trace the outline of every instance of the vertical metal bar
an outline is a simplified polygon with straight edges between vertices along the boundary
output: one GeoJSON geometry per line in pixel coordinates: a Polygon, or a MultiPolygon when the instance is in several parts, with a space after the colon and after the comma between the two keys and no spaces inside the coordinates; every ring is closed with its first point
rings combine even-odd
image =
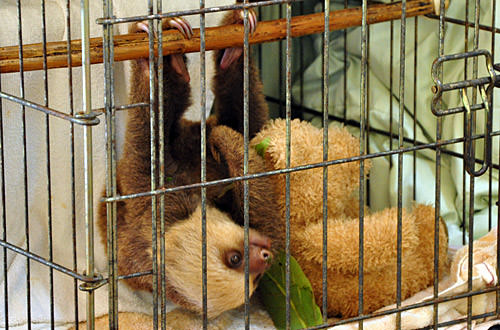
{"type": "MultiPolygon", "coordinates": [[[[164,119],[164,80],[163,74],[164,66],[162,45],[163,47],[163,42],[162,38],[163,34],[162,22],[160,19],[157,23],[158,49],[158,88],[159,130],[159,186],[162,187],[165,185],[165,152],[164,119]]],[[[165,330],[167,326],[166,315],[166,278],[165,259],[166,255],[165,240],[165,196],[163,194],[159,196],[160,224],[160,286],[161,300],[160,305],[161,329],[165,330]]],[[[162,0],[157,0],[157,12],[162,13],[162,0]]]]}
{"type": "MultiPolygon", "coordinates": [[[[248,148],[249,140],[249,61],[249,41],[248,43],[249,34],[248,9],[245,8],[243,12],[244,14],[244,37],[243,58],[244,62],[243,73],[243,126],[244,148],[244,154],[243,175],[247,175],[249,168],[249,152],[248,148]]],[[[245,329],[250,330],[250,303],[249,280],[249,185],[247,180],[243,181],[244,203],[244,238],[245,276],[244,280],[245,284],[245,329]]],[[[248,4],[248,0],[244,0],[244,4],[248,4]]]]}
{"type": "MultiPolygon", "coordinates": [[[[370,103],[370,69],[369,71],[370,65],[370,34],[371,26],[367,24],[366,47],[366,52],[367,56],[366,61],[366,69],[367,67],[366,76],[366,94],[365,92],[366,98],[366,104],[369,105],[370,103]]],[[[368,106],[366,107],[365,128],[366,133],[365,136],[366,140],[365,141],[365,148],[366,148],[365,152],[369,154],[370,152],[370,107],[368,106]]],[[[370,202],[370,179],[366,178],[364,182],[365,186],[365,199],[364,204],[369,206],[370,202]]]]}
{"type": "MultiPolygon", "coordinates": [[[[361,92],[360,99],[360,155],[364,155],[366,152],[365,148],[366,138],[365,122],[367,111],[367,72],[368,68],[367,57],[367,0],[362,0],[362,16],[361,39],[361,75],[360,88],[361,92]]],[[[364,182],[365,176],[364,161],[360,159],[359,196],[359,257],[358,302],[358,314],[362,315],[364,310],[363,303],[363,293],[364,277],[363,273],[364,267],[364,219],[365,189],[364,182]]],[[[364,324],[362,319],[361,319],[358,326],[360,330],[363,330],[364,324]]]]}
{"type": "MultiPolygon", "coordinates": [[[[435,171],[436,175],[435,192],[435,215],[434,238],[434,268],[433,291],[434,299],[438,298],[439,289],[438,291],[439,275],[439,225],[441,198],[441,148],[438,144],[436,147],[436,167],[435,171]]],[[[445,22],[444,18],[445,8],[445,0],[441,0],[440,2],[439,35],[438,56],[444,56],[444,44],[445,22]]],[[[436,135],[436,141],[437,143],[441,142],[442,126],[442,116],[437,116],[436,135]]],[[[438,304],[435,302],[433,312],[434,329],[438,330],[438,304]]],[[[441,81],[443,76],[442,68],[439,73],[441,81]]]]}
{"type": "MultiPolygon", "coordinates": [[[[390,22],[390,59],[389,82],[389,146],[390,150],[393,150],[393,141],[394,137],[393,130],[393,105],[394,89],[393,91],[394,81],[393,77],[394,73],[394,22],[392,19],[390,22]]],[[[392,157],[389,157],[389,166],[391,169],[393,164],[392,157]]],[[[395,1],[391,0],[391,3],[395,1]]]]}
{"type": "MultiPolygon", "coordinates": [[[[417,113],[417,90],[418,64],[417,66],[418,60],[418,17],[414,17],[414,62],[413,97],[413,145],[416,146],[417,144],[417,121],[418,120],[417,113]]],[[[413,176],[412,195],[414,202],[417,198],[416,194],[417,176],[417,154],[415,150],[413,153],[413,176]]]]}
{"type": "MultiPolygon", "coordinates": [[[[468,214],[469,224],[468,229],[469,231],[468,236],[469,240],[468,257],[468,280],[467,282],[468,292],[473,291],[472,283],[473,261],[473,248],[474,244],[473,240],[474,236],[474,202],[475,180],[475,175],[469,175],[469,210],[468,214]]],[[[479,11],[480,9],[479,0],[475,0],[474,37],[474,43],[473,50],[477,50],[479,45],[479,11]]],[[[467,329],[472,329],[472,298],[470,295],[467,299],[467,329]]],[[[477,57],[474,57],[473,62],[473,78],[477,78],[478,74],[478,61],[477,57]]],[[[471,120],[472,134],[474,133],[475,112],[470,119],[471,120]]],[[[472,99],[475,104],[478,89],[474,88],[472,99]]],[[[474,150],[474,143],[472,143],[472,147],[474,150]]]]}
{"type": "MultiPolygon", "coordinates": [[[[28,192],[27,158],[26,123],[26,119],[25,106],[22,106],[22,122],[21,126],[23,143],[22,155],[23,159],[23,170],[24,192],[24,198],[25,208],[24,212],[25,224],[26,251],[30,251],[29,222],[29,215],[28,192]]],[[[25,99],[24,69],[23,52],[22,20],[21,3],[19,0],[17,2],[18,26],[18,38],[19,48],[20,70],[19,72],[20,76],[20,94],[21,98],[25,99]]],[[[30,280],[31,274],[30,263],[30,259],[26,258],[26,296],[27,302],[26,306],[27,310],[27,321],[28,329],[31,329],[31,285],[30,280]]]]}
{"type": "MultiPolygon", "coordinates": [[[[7,221],[6,216],[5,183],[5,168],[4,153],[3,124],[3,99],[0,99],[0,155],[1,169],[0,167],[1,182],[2,222],[2,226],[3,232],[2,237],[3,241],[7,242],[7,221]]],[[[4,326],[7,330],[9,326],[9,314],[8,291],[9,288],[8,283],[8,276],[7,249],[5,246],[3,249],[3,267],[4,289],[4,316],[5,322],[4,326]]],[[[2,89],[1,80],[2,76],[0,73],[0,92],[2,89]]]]}
{"type": "MultiPolygon", "coordinates": [[[[76,177],[75,168],[75,150],[74,123],[71,122],[69,135],[70,139],[71,174],[70,178],[71,194],[71,214],[72,236],[72,249],[73,269],[76,273],[78,267],[77,262],[76,233],[76,198],[75,175],[76,177]]],[[[70,112],[71,116],[75,115],[74,108],[72,62],[71,53],[71,11],[70,0],[66,0],[66,11],[67,51],[68,83],[68,97],[70,112]]],[[[78,330],[79,317],[78,308],[78,280],[74,278],[73,284],[74,321],[75,329],[78,330]]]]}
{"type": "MultiPolygon", "coordinates": [[[[93,155],[92,144],[92,127],[87,125],[84,129],[84,171],[85,199],[85,215],[86,237],[86,274],[90,277],[94,277],[94,238],[93,215],[93,168],[92,159],[93,155]]],[[[83,97],[83,108],[85,114],[91,114],[91,82],[90,59],[90,46],[89,42],[90,36],[89,25],[89,0],[81,0],[82,50],[82,75],[83,97]]],[[[94,291],[89,291],[87,297],[87,329],[94,330],[94,308],[94,291]]]]}
{"type": "MultiPolygon", "coordinates": [[[[470,1],[466,0],[465,9],[465,18],[464,39],[464,52],[468,52],[469,48],[469,27],[470,29],[469,15],[470,1]]],[[[467,79],[468,73],[468,58],[464,59],[464,69],[465,67],[464,74],[464,79],[467,79]]]]}
{"type": "MultiPolygon", "coordinates": [[[[206,67],[205,22],[205,14],[201,12],[200,17],[200,89],[201,95],[200,102],[201,108],[201,119],[200,123],[201,127],[201,167],[200,180],[202,183],[206,182],[206,67]]],[[[207,244],[206,221],[206,187],[201,187],[201,204],[202,208],[201,213],[202,239],[202,307],[203,329],[207,329],[208,325],[207,308],[208,308],[207,297],[207,244]]],[[[205,0],[200,0],[199,5],[201,10],[205,8],[205,0]]],[[[248,247],[248,242],[244,245],[248,247]]]]}
{"type": "MultiPolygon", "coordinates": [[[[263,54],[262,44],[258,44],[257,46],[258,52],[257,51],[258,66],[259,72],[262,72],[263,67],[263,63],[262,58],[263,58],[262,54],[263,54]]],[[[258,7],[258,17],[262,17],[263,13],[262,7],[258,7]]],[[[302,3],[301,4],[302,6],[302,3]]],[[[301,67],[302,69],[302,66],[301,67]]]]}
{"type": "MultiPolygon", "coordinates": [[[[304,57],[304,47],[303,43],[304,39],[300,37],[299,42],[299,47],[298,51],[299,57],[299,66],[300,70],[299,81],[300,86],[299,97],[300,112],[298,115],[296,111],[296,114],[301,119],[303,119],[304,111],[304,64],[305,66],[304,57]]],[[[299,9],[299,13],[300,15],[304,15],[304,5],[303,1],[298,3],[299,9]]]]}
{"type": "MultiPolygon", "coordinates": [[[[291,3],[286,3],[286,52],[286,93],[285,97],[286,101],[285,103],[286,107],[286,149],[286,166],[288,169],[291,165],[291,56],[292,48],[291,25],[291,3]]],[[[290,279],[290,205],[290,176],[287,172],[286,179],[286,223],[286,242],[285,246],[286,258],[286,274],[285,278],[286,282],[286,328],[290,329],[291,325],[290,292],[290,288],[291,284],[290,279]]]]}
{"type": "MultiPolygon", "coordinates": [[[[155,76],[156,72],[155,68],[154,39],[154,21],[152,20],[148,20],[149,41],[149,84],[150,96],[149,100],[150,120],[150,152],[151,162],[150,167],[151,175],[150,185],[152,192],[157,188],[157,159],[156,136],[156,108],[157,104],[155,80],[155,76]]],[[[153,329],[158,329],[158,285],[157,248],[157,196],[153,195],[151,199],[152,242],[152,253],[153,299],[153,329]]],[[[152,0],[148,0],[148,14],[151,15],[153,14],[154,5],[152,0]]]]}
{"type": "MultiPolygon", "coordinates": [[[[323,64],[323,78],[322,82],[323,86],[322,92],[323,102],[323,161],[328,161],[328,131],[329,93],[328,89],[329,85],[329,26],[330,0],[325,0],[324,2],[324,20],[323,43],[323,52],[322,56],[323,64]]],[[[328,323],[328,295],[327,291],[328,283],[327,277],[328,273],[328,267],[327,263],[328,259],[328,236],[327,232],[328,208],[328,167],[324,166],[323,169],[323,248],[322,271],[322,298],[323,322],[328,323]]]]}
{"type": "MultiPolygon", "coordinates": [[[[111,24],[104,24],[103,29],[104,87],[105,85],[104,103],[106,114],[105,128],[106,142],[106,196],[116,196],[117,192],[116,173],[116,152],[115,139],[116,141],[115,122],[114,91],[113,52],[113,28],[111,24]]],[[[109,278],[108,287],[108,320],[110,329],[114,329],[118,328],[118,279],[117,256],[117,215],[116,202],[106,204],[107,219],[108,269],[109,278]]],[[[103,0],[103,13],[104,17],[113,17],[113,10],[112,1],[108,0],[103,0]]]]}
{"type": "MultiPolygon", "coordinates": [[[[343,66],[344,64],[343,71],[343,115],[344,123],[347,119],[347,83],[348,85],[347,76],[347,29],[344,29],[343,32],[344,37],[343,58],[343,66]]],[[[348,0],[344,0],[344,8],[348,8],[348,0]]]]}
{"type": "MultiPolygon", "coordinates": [[[[497,265],[500,265],[500,230],[497,229],[500,225],[500,196],[498,196],[500,192],[500,180],[498,180],[497,196],[497,202],[496,200],[497,210],[497,224],[496,222],[497,230],[497,240],[496,259],[497,265]]],[[[493,0],[492,17],[492,30],[494,30],[496,23],[496,0],[493,0]]],[[[498,289],[496,292],[496,315],[500,315],[500,292],[498,289]]],[[[493,63],[495,63],[495,34],[496,33],[492,32],[492,53],[493,63]]],[[[497,274],[497,278],[500,278],[500,267],[496,267],[497,274]]],[[[494,99],[493,98],[494,93],[492,93],[492,109],[494,109],[493,104],[494,99]]],[[[498,138],[498,150],[500,150],[500,138],[498,138]]],[[[500,164],[500,154],[499,152],[498,160],[498,164],[500,164]]],[[[498,171],[499,175],[500,175],[500,170],[498,171]]]]}
{"type": "MultiPolygon", "coordinates": [[[[243,125],[244,147],[244,157],[243,176],[248,174],[249,157],[248,150],[249,132],[248,134],[249,124],[249,78],[248,74],[249,70],[249,46],[248,39],[249,35],[248,16],[248,11],[245,7],[244,12],[244,43],[243,52],[244,60],[243,99],[243,125]]],[[[250,329],[250,305],[249,278],[249,206],[248,202],[249,194],[249,188],[248,181],[243,181],[244,203],[244,250],[245,264],[244,271],[245,275],[244,279],[245,287],[245,311],[244,315],[245,321],[245,329],[250,329]]],[[[244,3],[247,4],[249,0],[245,0],[244,3]]]]}
{"type": "MultiPolygon", "coordinates": [[[[77,265],[76,231],[76,193],[75,178],[76,174],[75,169],[75,148],[74,123],[71,122],[69,135],[70,139],[71,174],[70,180],[71,192],[71,214],[72,236],[72,249],[73,271],[77,271],[78,263],[77,265]]],[[[72,64],[71,51],[71,11],[70,0],[66,0],[66,13],[67,49],[68,84],[68,97],[70,112],[72,116],[75,114],[74,108],[72,64]]],[[[78,330],[79,316],[78,309],[78,279],[73,279],[73,292],[74,314],[75,329],[78,330]]]]}
{"type": "MultiPolygon", "coordinates": [[[[491,44],[492,60],[495,64],[495,34],[494,29],[496,25],[496,0],[492,0],[492,20],[491,25],[492,29],[491,36],[491,44]]],[[[489,231],[493,227],[492,210],[492,182],[493,170],[490,170],[489,187],[489,203],[488,207],[489,211],[489,231]]],[[[500,290],[496,290],[496,314],[499,315],[500,290]]],[[[497,205],[498,215],[496,227],[498,228],[498,222],[500,219],[500,203],[497,198],[497,205]]],[[[497,265],[499,264],[500,255],[499,251],[500,247],[498,245],[498,237],[497,238],[497,265]]],[[[490,109],[494,109],[494,93],[492,93],[491,100],[492,108],[490,109]]],[[[500,270],[497,266],[497,279],[499,277],[500,270]]],[[[500,149],[500,137],[499,139],[499,151],[500,149]]],[[[498,180],[499,187],[500,189],[500,180],[498,180]]],[[[496,193],[500,192],[499,188],[496,193]]],[[[493,142],[491,145],[493,149],[493,142]]],[[[498,229],[496,234],[498,235],[498,229]]],[[[500,153],[498,157],[500,158],[500,153]]],[[[500,159],[499,163],[500,165],[500,159]]],[[[499,173],[500,176],[500,170],[499,173]]]]}
{"type": "MultiPolygon", "coordinates": [[[[51,176],[50,145],[50,124],[49,115],[46,115],[45,119],[46,159],[47,183],[47,201],[48,235],[48,253],[49,261],[53,262],[53,243],[52,220],[52,208],[51,176]]],[[[43,68],[44,74],[43,78],[44,82],[44,104],[47,108],[49,104],[48,95],[48,80],[47,57],[47,50],[46,46],[47,42],[46,33],[46,19],[45,0],[41,0],[42,27],[42,38],[43,60],[43,68]]],[[[51,329],[54,329],[55,325],[54,296],[54,280],[53,269],[49,266],[50,313],[51,329]]]]}
{"type": "MultiPolygon", "coordinates": [[[[399,93],[399,114],[398,137],[398,146],[400,151],[404,148],[404,125],[405,97],[405,74],[406,54],[405,50],[406,44],[406,0],[403,0],[401,4],[402,5],[400,34],[400,60],[399,93]]],[[[401,308],[401,289],[402,283],[401,279],[402,273],[401,265],[402,261],[402,211],[403,203],[402,199],[403,189],[403,153],[399,151],[398,156],[398,181],[397,222],[397,289],[396,304],[397,308],[401,308]]],[[[396,328],[401,329],[401,314],[398,310],[396,317],[396,328]]]]}
{"type": "MultiPolygon", "coordinates": [[[[491,25],[492,29],[491,34],[491,51],[492,55],[493,63],[495,63],[494,58],[495,60],[495,34],[494,29],[496,22],[496,0],[492,0],[492,7],[491,11],[492,15],[491,20],[491,25]]],[[[488,198],[489,203],[488,207],[489,231],[493,227],[492,210],[492,189],[493,171],[494,170],[490,169],[489,174],[489,200],[488,198]]],[[[494,104],[493,100],[494,96],[494,93],[491,93],[491,99],[492,105],[494,104]]]]}
{"type": "MultiPolygon", "coordinates": [[[[282,117],[287,114],[283,114],[283,66],[284,68],[283,61],[283,41],[278,42],[279,48],[279,116],[282,117]]],[[[279,17],[280,19],[283,15],[283,5],[279,5],[279,17]]],[[[286,108],[285,111],[286,113],[286,108]]]]}
{"type": "MultiPolygon", "coordinates": [[[[470,25],[469,20],[469,0],[466,0],[465,9],[465,18],[464,41],[464,52],[469,52],[469,29],[470,25]]],[[[467,176],[465,166],[463,166],[462,173],[462,183],[463,181],[462,190],[462,196],[467,196],[467,176]]],[[[467,202],[464,197],[462,204],[462,219],[466,220],[467,216],[466,206],[467,202]]],[[[468,60],[470,59],[464,58],[464,80],[468,80],[468,60]]],[[[462,244],[466,245],[467,241],[466,231],[464,225],[462,233],[462,244]]],[[[463,114],[463,124],[466,128],[466,118],[467,114],[465,111],[463,114]]],[[[463,143],[463,152],[464,156],[467,152],[466,145],[467,144],[463,143]]]]}

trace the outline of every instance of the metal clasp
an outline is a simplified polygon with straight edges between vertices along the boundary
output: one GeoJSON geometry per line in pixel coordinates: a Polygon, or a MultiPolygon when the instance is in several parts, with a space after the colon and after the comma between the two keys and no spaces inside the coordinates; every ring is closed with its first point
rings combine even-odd
{"type": "Polygon", "coordinates": [[[492,137],[491,139],[492,122],[491,99],[488,98],[487,93],[484,86],[480,86],[479,88],[483,106],[484,106],[484,117],[485,127],[484,132],[485,136],[484,149],[484,160],[480,169],[476,171],[475,166],[476,161],[475,154],[475,144],[473,140],[473,127],[474,119],[473,114],[465,88],[462,91],[462,102],[466,110],[466,113],[464,117],[464,135],[465,151],[464,158],[465,168],[468,173],[473,176],[480,176],[484,174],[491,165],[491,146],[492,137]]]}
{"type": "MultiPolygon", "coordinates": [[[[497,79],[500,81],[496,74],[492,61],[492,57],[489,51],[482,49],[470,52],[448,55],[437,58],[433,63],[432,68],[432,77],[435,84],[432,88],[433,95],[431,106],[431,110],[435,116],[440,116],[458,113],[466,111],[465,106],[448,109],[439,109],[443,93],[455,90],[459,90],[470,87],[477,87],[487,85],[486,91],[489,98],[490,98],[497,79]],[[465,59],[480,56],[484,56],[486,61],[486,66],[489,73],[489,77],[485,77],[443,84],[439,78],[444,62],[455,60],[465,59]]],[[[476,110],[483,109],[483,105],[477,104],[471,106],[471,110],[475,111],[476,110]]]]}
{"type": "Polygon", "coordinates": [[[86,281],[78,286],[81,291],[94,291],[99,288],[108,283],[108,279],[103,278],[100,274],[95,276],[90,280],[86,281]]]}
{"type": "Polygon", "coordinates": [[[467,172],[472,176],[480,176],[486,172],[491,165],[492,129],[492,99],[493,89],[496,85],[500,85],[500,80],[495,71],[498,67],[493,65],[491,53],[486,50],[477,50],[472,52],[448,55],[437,58],[432,65],[432,77],[435,84],[431,89],[434,94],[431,104],[431,110],[434,115],[441,116],[465,112],[464,117],[464,165],[467,172]],[[448,61],[465,59],[480,56],[484,56],[486,61],[486,67],[490,77],[485,77],[448,83],[443,83],[439,77],[442,69],[443,63],[448,61]],[[474,112],[479,110],[484,110],[484,161],[476,160],[475,153],[475,145],[474,140],[482,137],[480,136],[474,136],[475,118],[474,112]],[[462,106],[446,109],[441,108],[443,93],[455,90],[461,90],[462,106]],[[467,88],[478,88],[482,103],[470,104],[467,94],[467,88]],[[481,168],[476,171],[476,163],[481,163],[481,168]]]}

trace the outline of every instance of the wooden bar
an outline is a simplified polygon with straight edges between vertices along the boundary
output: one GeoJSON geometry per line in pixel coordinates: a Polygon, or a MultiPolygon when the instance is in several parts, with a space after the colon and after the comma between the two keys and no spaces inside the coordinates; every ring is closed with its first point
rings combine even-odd
{"type": "MultiPolygon", "coordinates": [[[[121,61],[148,57],[149,52],[147,34],[141,33],[118,35],[114,36],[114,61],[121,61]]],[[[243,25],[229,25],[220,27],[206,28],[206,50],[222,49],[232,47],[243,47],[243,25]]],[[[168,30],[163,33],[163,54],[199,52],[200,43],[199,29],[194,29],[194,36],[189,40],[184,39],[178,30],[168,30]]],[[[249,39],[250,44],[269,42],[280,40],[286,38],[286,19],[267,21],[260,21],[255,32],[249,39]]],[[[324,20],[323,12],[309,15],[293,17],[291,21],[291,32],[293,37],[323,32],[324,20]]],[[[401,2],[371,5],[368,9],[367,16],[367,23],[371,24],[399,19],[401,15],[401,2]]],[[[352,8],[330,12],[330,31],[338,30],[361,25],[361,8],[352,8]]],[[[47,68],[56,68],[67,67],[67,55],[66,42],[47,42],[47,68]]],[[[42,43],[23,45],[24,71],[39,70],[43,69],[43,62],[42,43]]],[[[19,55],[17,45],[7,47],[0,47],[0,73],[19,72],[19,55]]],[[[434,8],[432,0],[409,0],[406,5],[407,17],[419,16],[434,13],[434,8]]],[[[91,56],[91,63],[103,63],[103,45],[102,38],[90,38],[91,56]]],[[[81,40],[73,40],[71,45],[72,66],[81,66],[81,40]]]]}

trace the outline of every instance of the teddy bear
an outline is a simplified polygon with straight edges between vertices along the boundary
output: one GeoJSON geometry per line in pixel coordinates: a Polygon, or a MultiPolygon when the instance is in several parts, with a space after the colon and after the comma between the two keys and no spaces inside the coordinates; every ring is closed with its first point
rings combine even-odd
{"type": "MultiPolygon", "coordinates": [[[[327,286],[328,316],[346,318],[358,315],[359,255],[359,204],[358,191],[360,175],[360,161],[342,162],[328,167],[327,194],[327,233],[328,237],[327,286]]],[[[311,283],[317,304],[322,306],[323,212],[323,166],[290,173],[290,245],[291,253],[299,263],[311,283]]],[[[396,302],[397,280],[397,235],[398,217],[397,208],[390,208],[372,213],[366,205],[363,210],[364,215],[363,298],[363,313],[368,313],[396,302]]],[[[416,204],[409,210],[402,209],[401,299],[405,299],[433,284],[434,268],[434,242],[435,212],[433,206],[416,204]]],[[[291,167],[323,162],[323,130],[315,127],[308,122],[295,119],[291,121],[291,167]]],[[[256,148],[269,166],[276,170],[286,168],[286,120],[277,119],[269,122],[251,141],[251,147],[256,148]]],[[[346,128],[331,126],[328,132],[328,161],[359,156],[359,140],[351,135],[346,128]]],[[[441,278],[448,270],[446,224],[439,222],[439,274],[441,278]]],[[[281,173],[277,191],[282,214],[285,219],[285,175],[281,173]]],[[[364,163],[365,174],[369,173],[370,163],[367,159],[364,163]]]]}

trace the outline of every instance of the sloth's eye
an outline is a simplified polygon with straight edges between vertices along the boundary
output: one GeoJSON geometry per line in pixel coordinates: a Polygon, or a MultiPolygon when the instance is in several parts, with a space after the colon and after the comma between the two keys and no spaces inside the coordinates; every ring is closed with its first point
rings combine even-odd
{"type": "Polygon", "coordinates": [[[228,253],[227,257],[228,265],[230,268],[238,268],[241,266],[242,262],[242,258],[241,254],[237,251],[233,251],[229,253],[228,253]]]}

